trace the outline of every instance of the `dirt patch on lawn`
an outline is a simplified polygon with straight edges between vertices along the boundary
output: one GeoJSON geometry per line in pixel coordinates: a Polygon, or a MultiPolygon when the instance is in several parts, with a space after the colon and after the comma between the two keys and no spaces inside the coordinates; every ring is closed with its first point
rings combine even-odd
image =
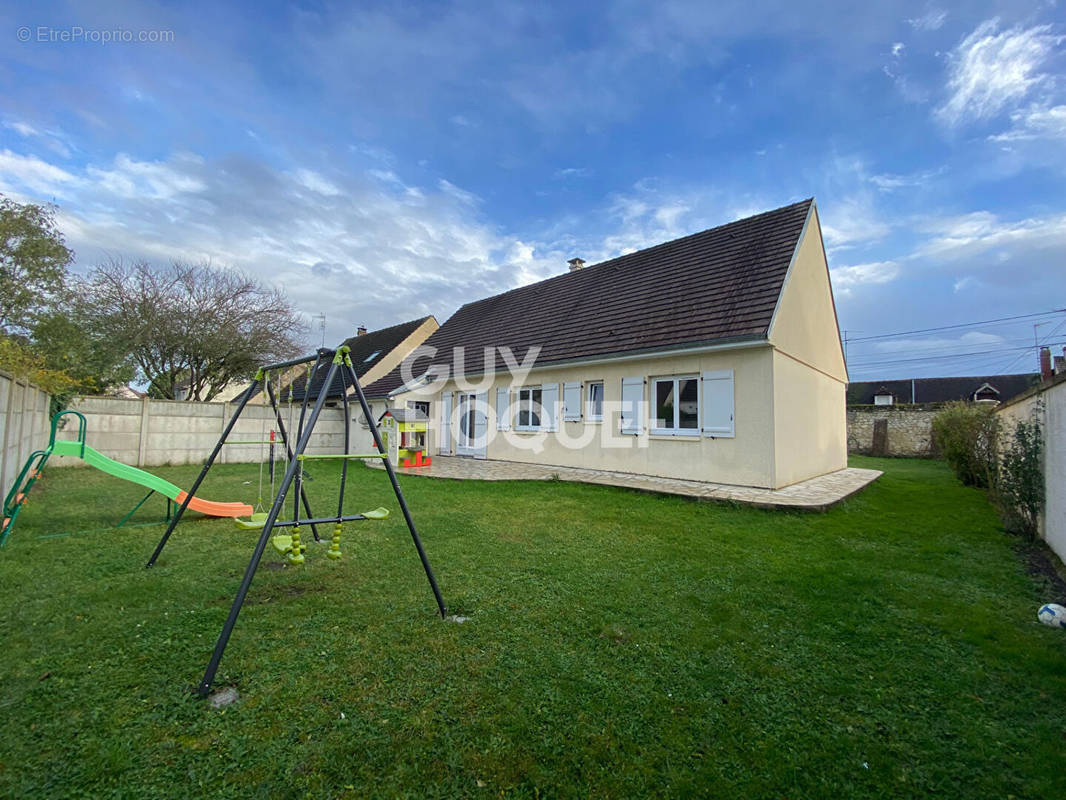
{"type": "Polygon", "coordinates": [[[1031,544],[1019,542],[1016,549],[1028,572],[1042,591],[1042,601],[1066,605],[1066,577],[1062,563],[1044,542],[1038,542],[1031,544]]]}

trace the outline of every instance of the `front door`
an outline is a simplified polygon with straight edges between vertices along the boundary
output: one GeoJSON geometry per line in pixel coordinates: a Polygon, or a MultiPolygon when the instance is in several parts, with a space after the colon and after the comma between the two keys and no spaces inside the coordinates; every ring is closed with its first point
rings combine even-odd
{"type": "Polygon", "coordinates": [[[457,409],[456,414],[457,420],[456,455],[486,458],[486,438],[487,420],[484,411],[485,395],[465,394],[456,395],[457,409]]]}

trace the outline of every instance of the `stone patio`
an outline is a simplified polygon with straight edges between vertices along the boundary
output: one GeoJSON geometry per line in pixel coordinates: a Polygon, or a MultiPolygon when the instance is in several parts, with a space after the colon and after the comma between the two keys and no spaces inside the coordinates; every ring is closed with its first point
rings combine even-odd
{"type": "MultiPolygon", "coordinates": [[[[434,456],[430,467],[413,468],[397,467],[396,473],[446,479],[494,481],[523,480],[558,480],[614,486],[655,493],[675,495],[704,500],[737,502],[765,508],[786,508],[816,511],[823,511],[861,490],[883,474],[877,470],[848,468],[775,490],[572,467],[549,466],[497,460],[482,460],[449,456],[434,456]]],[[[371,467],[384,468],[375,461],[368,462],[371,467]]]]}

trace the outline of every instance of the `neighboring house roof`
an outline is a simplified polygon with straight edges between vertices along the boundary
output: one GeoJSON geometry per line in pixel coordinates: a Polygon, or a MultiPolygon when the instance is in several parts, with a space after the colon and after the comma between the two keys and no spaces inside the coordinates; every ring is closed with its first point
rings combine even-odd
{"type": "MultiPolygon", "coordinates": [[[[434,364],[449,363],[455,375],[454,348],[464,347],[464,375],[485,372],[484,348],[508,347],[520,361],[529,347],[541,345],[536,365],[621,354],[766,338],[788,269],[814,200],[808,200],[750,217],[464,305],[424,343],[438,349],[434,364]]],[[[367,388],[368,395],[381,397],[403,385],[399,367],[367,388]]],[[[506,368],[497,350],[494,369],[506,368]]]]}
{"type": "MultiPolygon", "coordinates": [[[[342,343],[350,348],[350,357],[357,376],[361,378],[387,356],[431,317],[427,316],[418,319],[349,338],[342,343]]],[[[328,372],[330,364],[327,360],[320,365],[311,377],[310,390],[310,398],[316,399],[328,372]]],[[[338,370],[326,397],[341,397],[348,384],[346,380],[346,371],[338,370]]],[[[307,375],[302,375],[293,381],[293,401],[302,401],[304,397],[304,385],[307,375]]],[[[287,400],[288,394],[286,389],[282,395],[287,400]]]]}
{"type": "Polygon", "coordinates": [[[931,403],[955,401],[972,401],[976,393],[988,386],[997,393],[999,402],[1005,401],[1024,391],[1039,381],[1039,373],[1026,373],[1004,375],[938,378],[923,378],[881,381],[855,382],[849,384],[847,395],[848,404],[855,405],[873,404],[875,395],[891,394],[897,403],[931,403]]]}

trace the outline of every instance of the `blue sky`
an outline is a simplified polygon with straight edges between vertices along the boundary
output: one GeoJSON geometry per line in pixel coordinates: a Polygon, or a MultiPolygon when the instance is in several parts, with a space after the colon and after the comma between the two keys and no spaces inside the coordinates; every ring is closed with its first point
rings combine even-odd
{"type": "Polygon", "coordinates": [[[431,3],[331,4],[61,3],[5,4],[0,20],[0,192],[18,200],[54,201],[80,271],[109,257],[202,260],[238,267],[283,287],[302,313],[327,315],[327,340],[433,313],[443,322],[460,304],[558,273],[574,255],[593,262],[815,195],[819,205],[841,326],[847,330],[853,380],[1034,369],[1033,335],[1060,348],[1066,340],[1066,313],[875,340],[865,337],[1066,309],[1066,14],[1055,2],[893,3],[664,2],[603,4],[431,3]],[[140,36],[168,41],[99,41],[140,36]]]}

